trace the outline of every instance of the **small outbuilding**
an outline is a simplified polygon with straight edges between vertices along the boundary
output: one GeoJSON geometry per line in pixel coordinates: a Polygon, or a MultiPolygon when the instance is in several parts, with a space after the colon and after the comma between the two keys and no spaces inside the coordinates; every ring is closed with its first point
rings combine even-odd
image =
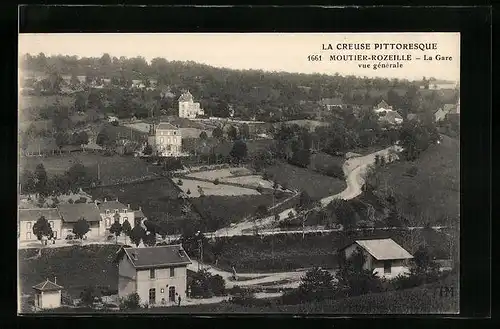
{"type": "Polygon", "coordinates": [[[63,287],[57,284],[55,278],[53,282],[48,279],[47,280],[32,287],[35,291],[35,308],[40,309],[48,309],[59,308],[61,305],[61,292],[63,287]]]}
{"type": "Polygon", "coordinates": [[[373,271],[377,276],[390,279],[400,275],[406,274],[409,270],[408,263],[413,257],[410,253],[390,238],[383,239],[375,239],[357,240],[340,249],[340,254],[348,260],[356,251],[361,252],[364,257],[364,262],[363,267],[364,269],[373,271]]]}

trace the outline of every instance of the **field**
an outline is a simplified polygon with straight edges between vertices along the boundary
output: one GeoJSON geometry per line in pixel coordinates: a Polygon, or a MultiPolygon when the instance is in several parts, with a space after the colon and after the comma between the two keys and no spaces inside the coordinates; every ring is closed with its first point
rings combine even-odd
{"type": "Polygon", "coordinates": [[[101,199],[106,198],[111,199],[118,198],[123,204],[130,204],[133,209],[137,209],[140,205],[146,217],[161,221],[169,221],[182,220],[181,206],[182,204],[178,199],[179,192],[171,180],[166,178],[159,179],[135,183],[124,186],[117,186],[101,187],[93,189],[90,192],[93,198],[97,198],[101,199]]]}
{"type": "Polygon", "coordinates": [[[54,281],[54,276],[57,277],[57,283],[63,286],[68,293],[74,298],[78,298],[81,291],[88,286],[97,286],[111,290],[117,290],[118,282],[118,267],[112,262],[119,247],[115,245],[89,245],[87,246],[73,246],[57,248],[46,248],[42,250],[40,258],[32,259],[28,259],[37,254],[38,249],[25,249],[19,250],[19,273],[20,291],[23,295],[27,294],[32,295],[33,291],[31,287],[43,281],[47,278],[54,281]]]}
{"type": "Polygon", "coordinates": [[[320,152],[321,153],[311,154],[311,162],[309,168],[319,172],[323,172],[332,166],[336,166],[342,168],[346,158],[339,156],[333,156],[326,153],[320,152]]]}
{"type": "Polygon", "coordinates": [[[242,195],[238,196],[207,196],[200,198],[194,198],[190,200],[194,208],[201,214],[207,224],[208,231],[214,231],[223,227],[227,226],[231,223],[237,223],[244,219],[244,218],[255,214],[257,207],[261,205],[272,206],[272,198],[268,195],[242,195]]]}
{"type": "Polygon", "coordinates": [[[192,198],[196,198],[201,197],[197,187],[201,187],[203,189],[204,195],[209,196],[209,195],[226,196],[254,195],[261,194],[254,189],[222,184],[216,185],[210,182],[201,181],[197,180],[183,179],[179,179],[182,181],[182,185],[179,186],[186,194],[189,189],[190,193],[188,197],[192,198]]]}
{"type": "Polygon", "coordinates": [[[310,129],[312,131],[314,131],[314,129],[320,126],[328,126],[328,124],[324,122],[313,120],[293,120],[284,122],[285,124],[294,125],[298,125],[301,127],[306,127],[310,129]]]}
{"type": "Polygon", "coordinates": [[[346,187],[345,181],[341,179],[325,176],[307,169],[301,168],[285,163],[280,163],[272,167],[265,169],[270,178],[276,179],[279,184],[289,189],[294,189],[307,192],[314,201],[340,192],[346,187]]]}
{"type": "Polygon", "coordinates": [[[272,189],[274,184],[270,181],[262,179],[262,176],[258,175],[248,175],[250,176],[230,177],[229,177],[221,179],[221,182],[226,182],[233,183],[242,184],[255,187],[255,188],[259,187],[259,186],[263,188],[272,189]]]}
{"type": "Polygon", "coordinates": [[[33,172],[39,163],[43,164],[49,176],[64,174],[70,167],[76,163],[80,163],[87,167],[90,174],[97,177],[97,168],[99,164],[100,177],[103,184],[108,184],[120,181],[124,179],[133,179],[147,176],[160,171],[160,168],[147,163],[141,159],[127,156],[106,156],[94,153],[87,153],[77,152],[73,153],[43,157],[24,157],[20,159],[20,164],[21,170],[27,169],[33,172]]]}
{"type": "Polygon", "coordinates": [[[318,233],[308,233],[303,240],[301,234],[272,235],[263,237],[249,236],[219,238],[221,242],[225,242],[225,246],[219,258],[218,266],[231,272],[231,266],[235,266],[236,270],[240,272],[262,272],[285,271],[300,268],[319,266],[327,268],[332,268],[336,266],[335,254],[338,249],[344,246],[353,239],[360,238],[391,238],[411,253],[415,252],[419,245],[426,244],[432,255],[438,259],[449,259],[449,239],[444,233],[440,233],[431,229],[418,231],[398,230],[385,230],[375,229],[365,231],[318,233]]]}
{"type": "Polygon", "coordinates": [[[226,168],[222,169],[210,170],[188,174],[187,177],[193,178],[197,178],[210,180],[221,179],[234,176],[241,175],[249,175],[253,173],[250,170],[245,168],[226,168]]]}
{"type": "Polygon", "coordinates": [[[394,189],[396,193],[406,196],[413,196],[417,206],[411,209],[409,204],[406,210],[411,213],[416,207],[430,222],[435,222],[445,217],[454,218],[459,218],[460,212],[460,145],[458,140],[443,136],[442,142],[436,145],[432,145],[414,162],[397,162],[386,167],[382,174],[382,181],[387,181],[394,189]],[[406,174],[411,167],[417,167],[417,172],[414,177],[410,177],[406,174]]]}

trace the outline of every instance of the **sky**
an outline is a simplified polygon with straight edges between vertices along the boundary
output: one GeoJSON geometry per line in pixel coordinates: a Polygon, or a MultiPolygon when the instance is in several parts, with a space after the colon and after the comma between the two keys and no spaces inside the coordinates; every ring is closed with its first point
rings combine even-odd
{"type": "MultiPolygon", "coordinates": [[[[96,34],[86,33],[64,34],[19,34],[19,54],[29,53],[35,55],[42,52],[46,55],[75,55],[81,57],[99,57],[105,53],[118,57],[122,56],[131,57],[142,56],[148,61],[156,57],[162,57],[168,60],[193,61],[217,67],[223,67],[235,69],[261,69],[267,71],[277,71],[365,76],[369,77],[402,78],[419,81],[423,76],[459,82],[460,76],[460,33],[427,33],[224,33],[134,34],[116,33],[96,34]],[[373,69],[373,64],[388,63],[385,59],[363,62],[372,65],[368,68],[360,67],[360,61],[329,61],[330,55],[350,55],[369,55],[411,55],[412,61],[399,61],[404,67],[373,69]],[[374,50],[375,43],[435,43],[437,50],[374,50]],[[356,44],[370,44],[371,50],[336,50],[337,45],[345,43],[356,44]],[[322,61],[308,61],[309,55],[322,55],[322,61]],[[451,57],[451,60],[436,60],[436,55],[451,57]],[[431,61],[423,61],[423,54],[434,59],[431,61]],[[335,50],[324,50],[330,43],[335,50]]],[[[389,63],[398,63],[397,59],[389,63]]]]}

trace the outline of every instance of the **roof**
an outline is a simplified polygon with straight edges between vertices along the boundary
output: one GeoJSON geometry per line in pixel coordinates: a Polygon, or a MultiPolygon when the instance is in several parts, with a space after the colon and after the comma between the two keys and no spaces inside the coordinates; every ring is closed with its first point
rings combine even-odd
{"type": "Polygon", "coordinates": [[[178,130],[179,128],[169,123],[164,122],[160,122],[156,127],[156,129],[163,130],[178,130]]]}
{"type": "Polygon", "coordinates": [[[410,259],[414,257],[402,247],[390,238],[386,239],[377,239],[357,240],[354,242],[368,252],[373,257],[378,260],[406,259],[410,259]]]}
{"type": "Polygon", "coordinates": [[[36,221],[42,216],[44,216],[48,221],[55,220],[61,220],[61,218],[56,208],[36,208],[34,209],[19,209],[19,221],[36,221]]]}
{"type": "Polygon", "coordinates": [[[380,101],[376,107],[377,108],[391,108],[385,100],[381,100],[383,101],[380,101]]]}
{"type": "Polygon", "coordinates": [[[55,283],[50,281],[47,278],[47,280],[32,287],[35,289],[41,291],[57,291],[63,289],[63,287],[55,283]]]}
{"type": "Polygon", "coordinates": [[[115,200],[111,201],[106,201],[99,204],[98,207],[101,213],[105,211],[106,210],[114,211],[116,209],[120,210],[128,208],[124,204],[118,201],[113,201],[115,200]]]}
{"type": "Polygon", "coordinates": [[[324,105],[344,105],[344,103],[341,98],[324,98],[321,100],[321,104],[324,105]]]}
{"type": "Polygon", "coordinates": [[[174,265],[186,265],[191,264],[191,260],[182,247],[182,245],[172,245],[149,247],[134,248],[130,247],[125,247],[120,250],[117,259],[121,259],[125,254],[135,268],[147,268],[166,267],[174,265]]]}
{"type": "Polygon", "coordinates": [[[64,222],[76,222],[82,217],[88,222],[95,222],[101,220],[98,207],[93,203],[80,203],[76,204],[60,204],[58,207],[59,212],[64,222]]]}
{"type": "Polygon", "coordinates": [[[193,98],[192,94],[188,91],[184,93],[179,97],[179,102],[193,102],[193,98]]]}
{"type": "Polygon", "coordinates": [[[137,218],[144,218],[145,216],[142,210],[135,210],[134,213],[134,217],[137,218]]]}

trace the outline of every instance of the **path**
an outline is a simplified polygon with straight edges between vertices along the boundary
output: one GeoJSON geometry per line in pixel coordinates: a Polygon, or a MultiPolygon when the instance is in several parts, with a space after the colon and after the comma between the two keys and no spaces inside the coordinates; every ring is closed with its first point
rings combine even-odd
{"type": "MultiPolygon", "coordinates": [[[[346,181],[347,187],[341,193],[326,197],[320,200],[321,207],[325,207],[335,199],[349,200],[359,196],[362,192],[362,187],[364,184],[364,175],[371,164],[375,163],[375,156],[377,155],[386,157],[388,162],[393,161],[397,159],[397,153],[401,151],[401,147],[397,146],[392,146],[385,149],[363,156],[351,158],[345,161],[343,166],[343,170],[346,177],[346,181]]],[[[274,216],[270,216],[265,218],[259,219],[255,222],[245,221],[232,226],[220,229],[213,233],[208,233],[206,235],[218,237],[223,236],[248,235],[252,233],[244,233],[243,231],[251,229],[256,226],[265,226],[274,223],[274,216]]],[[[287,218],[290,212],[295,216],[297,212],[294,208],[290,208],[279,213],[280,220],[287,218]]]]}

